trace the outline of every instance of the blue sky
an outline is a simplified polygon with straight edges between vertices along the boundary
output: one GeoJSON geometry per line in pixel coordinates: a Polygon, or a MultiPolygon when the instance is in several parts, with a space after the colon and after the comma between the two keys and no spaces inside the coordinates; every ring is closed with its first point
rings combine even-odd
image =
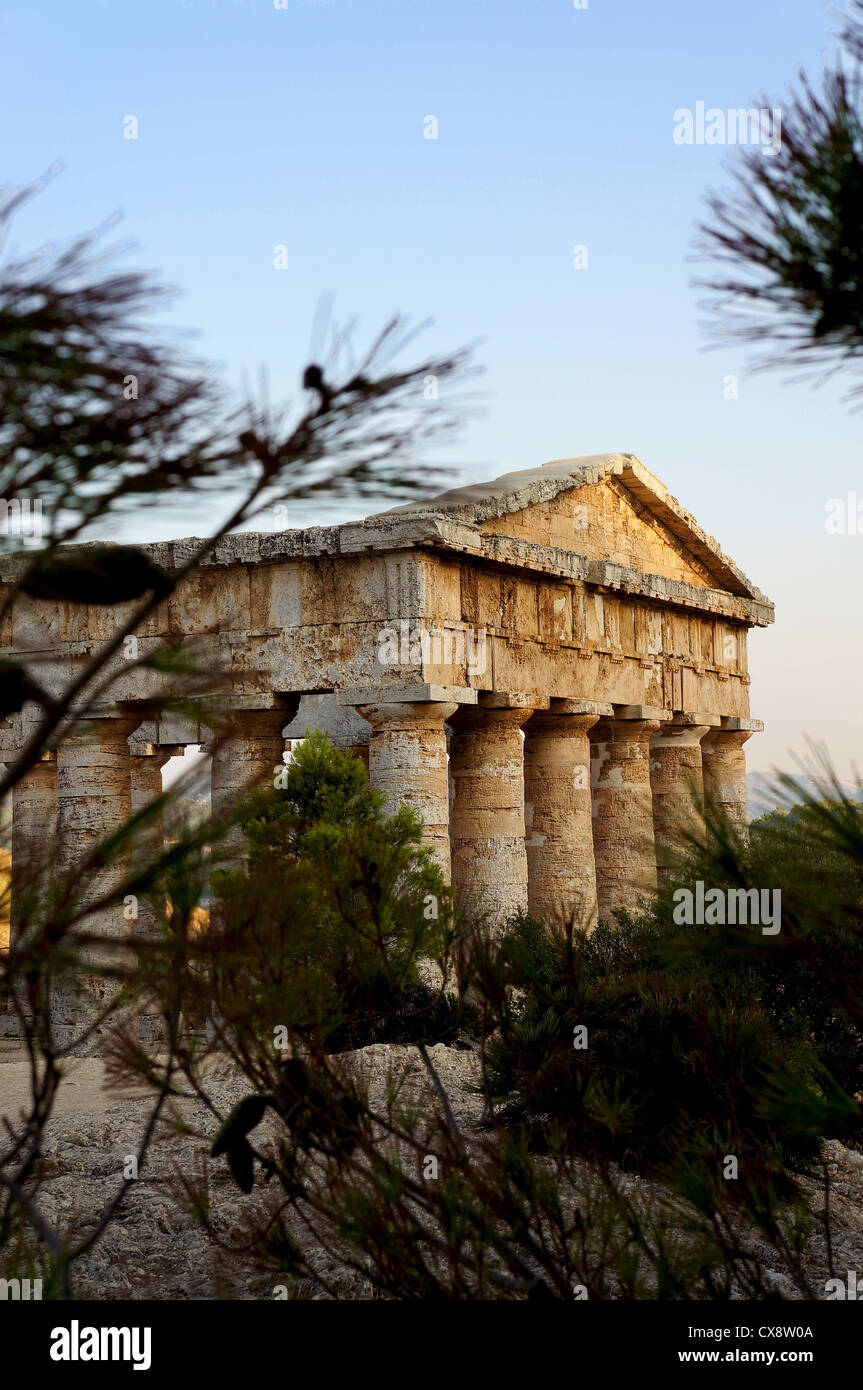
{"type": "MultiPolygon", "coordinates": [[[[465,482],[567,456],[626,449],[637,454],[777,604],[777,624],[751,638],[752,710],[768,731],[748,744],[751,768],[785,764],[804,733],[826,738],[843,773],[862,745],[863,683],[859,621],[863,536],[825,534],[825,503],[863,487],[859,453],[861,418],[850,413],[836,384],[817,390],[753,372],[739,349],[707,351],[689,252],[704,190],[723,181],[727,148],[675,144],[673,113],[680,107],[745,107],[765,93],[778,105],[801,64],[816,76],[830,47],[831,21],[823,4],[794,0],[726,0],[719,6],[680,0],[593,0],[581,11],[568,0],[441,0],[433,5],[395,0],[294,0],[278,11],[272,0],[45,0],[28,5],[0,0],[2,183],[22,185],[61,159],[65,170],[16,223],[13,250],[61,239],[121,211],[120,234],[136,243],[129,262],[155,269],[184,293],[165,319],[196,329],[195,349],[218,362],[234,384],[267,368],[273,397],[294,393],[320,296],[332,293],[339,321],[357,315],[368,336],[393,309],[436,321],[424,340],[428,351],[479,341],[485,406],[451,454],[465,482]],[[288,246],[288,270],[273,269],[273,247],[288,246]],[[587,269],[572,268],[575,245],[587,247],[587,269]],[[122,138],[128,115],[138,118],[138,140],[122,138]],[[423,138],[427,115],[438,118],[438,139],[423,138]],[[728,375],[739,377],[738,399],[724,398],[728,375]]],[[[133,530],[138,539],[203,532],[209,518],[197,511],[143,516],[133,530]]],[[[297,523],[342,518],[320,505],[297,523]]]]}

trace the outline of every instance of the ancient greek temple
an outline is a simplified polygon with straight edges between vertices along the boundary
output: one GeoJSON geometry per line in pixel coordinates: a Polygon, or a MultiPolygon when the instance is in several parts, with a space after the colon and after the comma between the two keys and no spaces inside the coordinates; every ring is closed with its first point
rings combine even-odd
{"type": "MultiPolygon", "coordinates": [[[[271,781],[290,741],[317,727],[367,761],[370,779],[391,805],[410,804],[423,816],[426,840],[456,888],[494,923],[522,905],[539,915],[607,916],[656,888],[658,863],[703,790],[717,799],[739,825],[746,823],[745,743],[762,725],[750,717],[747,633],[773,621],[773,606],[635,456],[612,454],[557,461],[342,526],[232,535],[168,598],[139,634],[140,649],[208,638],[230,678],[228,736],[215,743],[211,774],[213,811],[231,807],[248,783],[271,781]]],[[[159,674],[125,667],[119,655],[110,706],[41,762],[14,788],[11,835],[14,931],[16,870],[56,828],[62,861],[69,864],[161,790],[161,769],[169,757],[212,736],[204,719],[143,719],[140,711],[159,693],[159,674]]],[[[39,655],[43,677],[61,687],[117,625],[118,610],[18,597],[0,640],[8,650],[39,655]]],[[[0,759],[14,756],[33,714],[26,709],[0,731],[0,759]]],[[[180,565],[194,543],[178,541],[144,547],[167,572],[180,565]]]]}

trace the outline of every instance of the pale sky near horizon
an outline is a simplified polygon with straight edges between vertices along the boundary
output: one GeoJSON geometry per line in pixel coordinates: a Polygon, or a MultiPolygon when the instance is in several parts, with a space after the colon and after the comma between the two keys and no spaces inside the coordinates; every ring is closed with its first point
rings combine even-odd
{"type": "MultiPolygon", "coordinates": [[[[751,370],[750,356],[737,348],[706,351],[690,247],[705,188],[723,183],[728,147],[674,142],[674,113],[681,108],[778,105],[801,64],[816,79],[832,41],[826,5],[799,0],[726,0],[720,7],[683,0],[592,0],[578,11],[570,0],[442,0],[431,6],[399,0],[291,0],[282,10],[271,0],[41,0],[38,5],[0,0],[2,185],[24,185],[58,159],[65,169],[18,219],[6,255],[70,236],[121,210],[119,233],[136,244],[126,262],[153,269],[184,292],[165,320],[196,329],[195,349],[218,363],[233,385],[267,368],[273,397],[294,396],[320,296],[333,295],[337,320],[360,316],[360,337],[370,336],[394,308],[418,321],[433,315],[424,350],[446,350],[478,339],[485,405],[450,455],[459,481],[476,481],[557,458],[619,450],[635,452],[776,604],[777,624],[750,637],[751,711],[767,728],[746,745],[751,770],[787,765],[806,733],[826,741],[842,775],[863,758],[863,661],[859,628],[863,535],[826,533],[827,503],[863,491],[859,415],[851,414],[837,382],[815,389],[751,370]],[[287,270],[272,265],[276,245],[288,247],[287,270]],[[587,268],[574,269],[573,247],[587,247],[587,268]],[[137,117],[138,139],[124,139],[124,120],[137,117]],[[438,139],[423,138],[429,115],[438,121],[438,139]],[[739,379],[738,398],[727,400],[727,377],[739,379]]],[[[204,532],[221,514],[214,504],[135,517],[124,534],[146,540],[204,532]]],[[[345,510],[319,505],[295,524],[345,519],[345,510]]]]}

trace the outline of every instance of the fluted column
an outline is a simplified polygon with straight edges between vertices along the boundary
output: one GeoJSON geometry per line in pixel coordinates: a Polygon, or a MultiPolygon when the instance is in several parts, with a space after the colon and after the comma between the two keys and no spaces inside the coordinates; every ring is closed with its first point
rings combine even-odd
{"type": "Polygon", "coordinates": [[[529,909],[532,915],[547,921],[572,921],[585,926],[595,917],[597,905],[590,780],[590,749],[589,730],[597,724],[598,714],[558,713],[553,704],[551,713],[537,711],[526,725],[524,747],[524,786],[529,909]]]}
{"type": "Polygon", "coordinates": [[[450,747],[450,771],[453,781],[451,833],[453,881],[466,905],[485,915],[491,927],[499,925],[512,913],[528,906],[528,877],[525,838],[522,741],[520,729],[532,715],[532,708],[497,708],[461,706],[452,722],[453,732],[450,747]]]}
{"type": "MultiPolygon", "coordinates": [[[[172,747],[132,744],[131,759],[131,812],[133,816],[153,805],[162,795],[162,769],[177,750],[172,747]]],[[[163,814],[160,810],[149,814],[136,832],[135,853],[141,855],[141,863],[152,863],[160,856],[164,847],[163,814]]],[[[162,1036],[161,1015],[154,1010],[152,1001],[143,996],[138,998],[138,1037],[141,1042],[154,1042],[162,1036]]],[[[146,939],[158,936],[160,924],[158,911],[150,899],[145,897],[138,901],[135,934],[146,939]]]]}
{"type": "MultiPolygon", "coordinates": [[[[283,729],[292,721],[291,709],[271,708],[264,710],[236,710],[219,729],[217,738],[211,735],[213,746],[211,768],[211,814],[215,820],[229,820],[248,792],[255,786],[273,785],[276,768],[283,763],[285,744],[283,729]]],[[[235,867],[243,861],[245,843],[241,828],[235,825],[230,828],[217,849],[217,866],[221,868],[235,867]]]]}
{"type": "Polygon", "coordinates": [[[422,816],[424,824],[423,841],[433,852],[448,882],[450,878],[450,858],[447,759],[445,722],[458,708],[456,703],[426,702],[403,702],[357,705],[357,711],[372,725],[368,753],[369,778],[371,785],[383,793],[389,813],[393,814],[401,804],[410,806],[422,816]]]}
{"type": "Polygon", "coordinates": [[[745,752],[742,747],[751,735],[751,730],[718,729],[709,731],[702,743],[702,763],[705,795],[707,799],[721,806],[729,819],[744,835],[748,835],[748,817],[745,752]]]}
{"type": "Polygon", "coordinates": [[[593,829],[599,917],[611,921],[616,910],[635,908],[638,897],[655,893],[657,888],[657,873],[650,780],[650,739],[660,726],[656,719],[618,717],[599,722],[591,732],[593,829]]]}
{"type": "MultiPolygon", "coordinates": [[[[69,875],[71,889],[81,903],[96,901],[112,891],[127,870],[129,850],[113,850],[107,862],[88,868],[83,879],[76,878],[76,871],[101,842],[127,822],[131,814],[130,751],[127,739],[140,720],[120,717],[92,720],[62,740],[57,753],[57,820],[59,876],[69,875]]],[[[117,991],[118,985],[98,970],[95,947],[82,951],[82,969],[56,984],[52,1001],[52,1023],[56,1042],[67,1046],[117,991]]],[[[120,901],[86,915],[76,928],[87,935],[127,938],[130,929],[120,901]]],[[[99,950],[98,962],[120,963],[121,957],[99,950]]],[[[91,1051],[98,1038],[98,1030],[87,1046],[91,1051]]]]}
{"type": "Polygon", "coordinates": [[[650,779],[658,868],[660,879],[669,871],[676,856],[686,849],[686,834],[696,832],[700,823],[703,800],[702,755],[701,742],[711,725],[704,723],[679,724],[675,722],[663,725],[650,741],[650,779]]]}

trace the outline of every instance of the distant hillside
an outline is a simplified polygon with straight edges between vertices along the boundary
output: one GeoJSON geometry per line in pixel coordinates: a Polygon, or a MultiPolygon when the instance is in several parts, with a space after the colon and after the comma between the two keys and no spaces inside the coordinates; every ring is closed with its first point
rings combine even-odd
{"type": "MultiPolygon", "coordinates": [[[[788,804],[787,794],[783,788],[778,799],[775,790],[775,782],[771,776],[759,773],[747,773],[748,808],[750,820],[758,817],[777,807],[788,804]]],[[[863,800],[863,787],[852,781],[840,779],[840,784],[844,792],[854,800],[863,800]]],[[[818,790],[814,777],[809,776],[800,776],[796,779],[808,790],[817,794],[818,790]]]]}

